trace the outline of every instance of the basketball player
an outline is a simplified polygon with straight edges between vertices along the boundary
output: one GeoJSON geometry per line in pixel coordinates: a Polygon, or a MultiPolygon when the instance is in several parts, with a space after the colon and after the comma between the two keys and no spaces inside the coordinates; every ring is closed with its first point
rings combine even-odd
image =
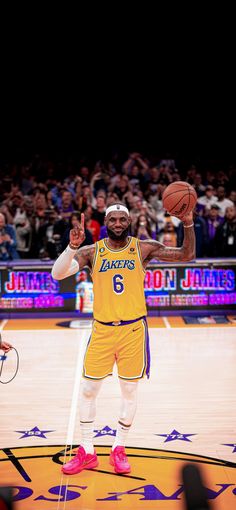
{"type": "Polygon", "coordinates": [[[81,224],[70,231],[70,242],[67,248],[56,260],[52,269],[53,278],[60,280],[79,271],[85,266],[90,266],[94,293],[94,320],[91,335],[84,358],[81,406],[80,405],[81,444],[74,458],[62,467],[64,474],[75,474],[83,470],[97,467],[98,461],[93,444],[93,434],[96,409],[96,399],[104,378],[112,374],[113,366],[116,361],[121,391],[121,405],[116,438],[110,454],[110,462],[116,473],[129,473],[131,469],[125,451],[125,442],[135,414],[136,408],[138,381],[145,376],[149,377],[150,359],[146,317],[147,313],[144,292],[145,267],[152,258],[170,262],[192,260],[195,256],[195,239],[192,212],[183,218],[183,223],[185,234],[182,246],[178,248],[168,247],[154,240],[141,241],[128,235],[131,221],[128,209],[123,205],[118,203],[108,207],[105,216],[108,238],[99,241],[92,245],[78,249],[84,238],[84,216],[81,214],[81,224]]]}

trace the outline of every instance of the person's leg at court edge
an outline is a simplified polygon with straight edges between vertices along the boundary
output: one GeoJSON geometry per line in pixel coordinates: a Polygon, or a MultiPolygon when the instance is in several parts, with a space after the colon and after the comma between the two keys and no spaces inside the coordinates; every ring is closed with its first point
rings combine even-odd
{"type": "Polygon", "coordinates": [[[128,461],[125,451],[125,446],[128,434],[134,418],[136,410],[137,404],[137,391],[138,385],[137,381],[129,381],[120,379],[120,386],[122,395],[121,400],[121,405],[119,418],[117,428],[116,438],[114,442],[110,456],[110,462],[114,467],[115,472],[120,473],[128,473],[131,471],[131,467],[128,461]]]}
{"type": "Polygon", "coordinates": [[[96,399],[102,384],[102,380],[97,380],[83,379],[82,384],[82,388],[80,404],[80,418],[81,442],[76,455],[67,463],[63,465],[62,470],[64,474],[74,474],[78,473],[84,469],[92,469],[98,466],[98,459],[93,445],[94,423],[96,412],[96,399]]]}

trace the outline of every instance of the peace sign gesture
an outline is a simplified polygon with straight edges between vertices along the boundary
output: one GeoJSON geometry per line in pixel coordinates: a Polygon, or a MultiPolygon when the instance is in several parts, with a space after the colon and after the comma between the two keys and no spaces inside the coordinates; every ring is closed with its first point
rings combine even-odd
{"type": "Polygon", "coordinates": [[[84,215],[85,214],[81,213],[81,223],[77,222],[72,230],[70,230],[70,236],[69,234],[70,240],[70,247],[73,249],[77,249],[81,245],[85,238],[84,225],[84,215]]]}

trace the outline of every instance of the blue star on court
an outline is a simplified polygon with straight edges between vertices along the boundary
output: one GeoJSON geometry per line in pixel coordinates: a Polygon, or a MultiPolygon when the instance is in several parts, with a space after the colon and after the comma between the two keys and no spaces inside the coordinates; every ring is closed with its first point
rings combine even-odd
{"type": "Polygon", "coordinates": [[[236,451],[236,443],[232,443],[234,444],[224,444],[222,445],[228,446],[233,448],[232,454],[233,453],[235,453],[236,451]]]}
{"type": "Polygon", "coordinates": [[[186,442],[191,442],[190,438],[189,440],[188,438],[191,436],[197,435],[195,434],[183,434],[174,429],[170,434],[154,434],[162,437],[166,437],[166,439],[163,443],[177,440],[188,441],[186,442]]]}
{"type": "Polygon", "coordinates": [[[14,431],[21,434],[23,434],[19,439],[30,437],[47,438],[45,434],[55,431],[53,430],[41,430],[36,426],[30,430],[26,431],[14,431]]]}
{"type": "Polygon", "coordinates": [[[102,429],[98,430],[94,430],[95,433],[98,433],[93,437],[98,437],[106,435],[112,436],[116,436],[116,429],[112,429],[108,426],[106,426],[102,429]]]}

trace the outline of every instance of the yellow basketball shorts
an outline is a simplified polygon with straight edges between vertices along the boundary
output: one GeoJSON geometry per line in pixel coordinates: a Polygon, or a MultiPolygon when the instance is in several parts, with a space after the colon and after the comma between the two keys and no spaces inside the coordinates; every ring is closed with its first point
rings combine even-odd
{"type": "Polygon", "coordinates": [[[123,379],[130,380],[139,379],[145,376],[149,377],[150,363],[150,356],[148,330],[145,317],[129,324],[119,325],[106,325],[94,320],[92,331],[87,347],[84,359],[83,377],[93,379],[102,379],[112,374],[114,364],[117,363],[118,376],[123,379]]]}

